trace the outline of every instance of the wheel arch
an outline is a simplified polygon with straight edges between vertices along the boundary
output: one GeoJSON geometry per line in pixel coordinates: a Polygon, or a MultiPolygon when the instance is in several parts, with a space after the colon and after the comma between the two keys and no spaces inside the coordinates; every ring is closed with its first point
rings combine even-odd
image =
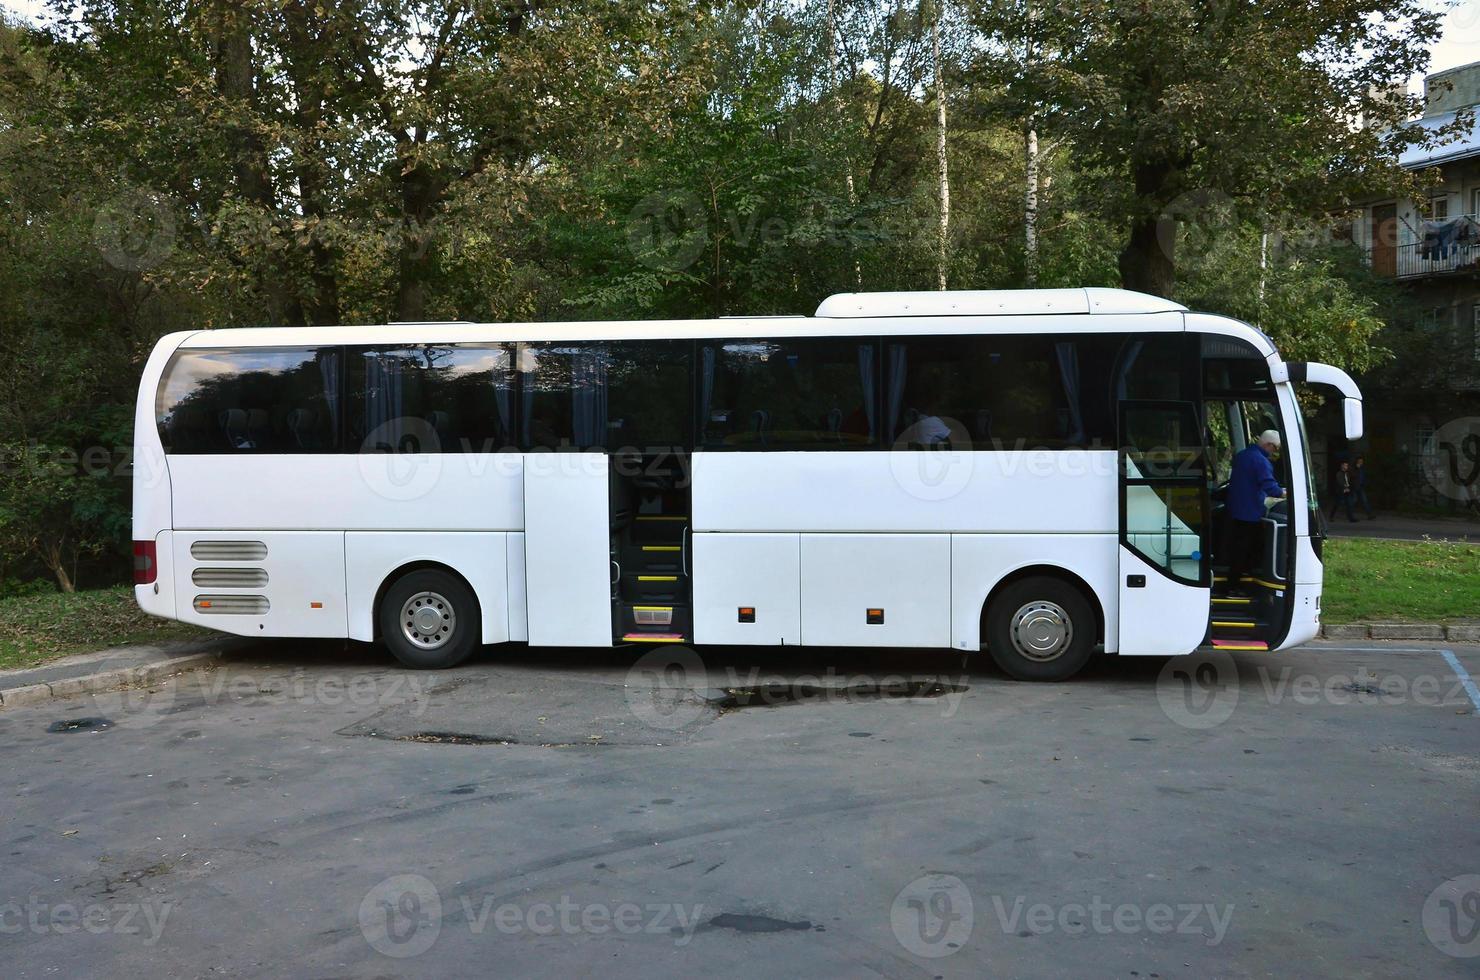
{"type": "MultiPolygon", "coordinates": [[[[481,624],[482,614],[482,600],[473,584],[462,572],[446,563],[427,559],[419,559],[406,562],[392,570],[384,576],[376,591],[371,609],[371,620],[374,640],[381,640],[380,615],[381,604],[385,594],[396,581],[405,575],[416,571],[431,570],[445,572],[458,580],[468,589],[476,605],[474,622],[481,624]]],[[[482,631],[479,627],[480,640],[482,631]]]]}
{"type": "Polygon", "coordinates": [[[1089,604],[1095,616],[1097,642],[1103,644],[1105,640],[1106,625],[1104,608],[1096,591],[1078,574],[1060,565],[1038,563],[1018,567],[1003,575],[990,588],[979,609],[978,631],[979,641],[984,649],[986,644],[987,616],[993,602],[998,597],[1010,586],[1025,579],[1040,576],[1058,579],[1079,591],[1089,604]]]}

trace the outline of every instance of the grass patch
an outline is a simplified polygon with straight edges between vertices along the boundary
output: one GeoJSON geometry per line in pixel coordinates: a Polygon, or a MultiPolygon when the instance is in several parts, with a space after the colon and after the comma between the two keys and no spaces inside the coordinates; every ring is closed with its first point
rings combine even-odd
{"type": "Polygon", "coordinates": [[[1480,545],[1453,542],[1376,540],[1357,538],[1332,538],[1325,542],[1322,620],[1332,623],[1383,621],[1440,622],[1480,618],[1480,545]]]}
{"type": "Polygon", "coordinates": [[[0,599],[0,669],[24,668],[63,656],[134,643],[201,638],[211,635],[210,631],[145,614],[136,605],[131,587],[122,586],[110,589],[86,591],[73,594],[52,593],[0,599]]]}

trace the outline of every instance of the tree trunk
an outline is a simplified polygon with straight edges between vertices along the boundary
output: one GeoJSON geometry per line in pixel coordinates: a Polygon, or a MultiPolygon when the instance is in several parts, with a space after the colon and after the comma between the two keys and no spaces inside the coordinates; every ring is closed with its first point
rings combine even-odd
{"type": "Polygon", "coordinates": [[[435,214],[445,188],[444,180],[429,171],[426,166],[408,159],[401,162],[401,235],[398,260],[398,288],[395,318],[405,323],[427,320],[427,288],[435,269],[435,214]]]}
{"type": "Polygon", "coordinates": [[[68,571],[60,546],[55,544],[48,544],[43,547],[42,558],[43,562],[56,579],[58,586],[63,593],[71,594],[75,592],[75,584],[68,571]]]}
{"type": "Polygon", "coordinates": [[[1120,254],[1118,264],[1123,288],[1168,298],[1172,295],[1175,284],[1175,268],[1173,254],[1175,229],[1174,218],[1158,219],[1155,215],[1136,219],[1130,229],[1129,239],[1120,254]]]}
{"type": "Polygon", "coordinates": [[[295,100],[293,117],[301,141],[294,151],[293,168],[298,187],[300,207],[308,226],[307,264],[313,293],[303,298],[304,316],[309,324],[334,324],[340,320],[336,252],[326,243],[323,225],[330,217],[326,202],[329,174],[328,151],[320,135],[326,116],[330,115],[329,96],[318,70],[326,55],[319,37],[314,34],[314,17],[303,0],[282,7],[290,49],[287,65],[295,100]]]}
{"type": "Polygon", "coordinates": [[[1175,253],[1177,220],[1173,214],[1158,214],[1148,210],[1157,203],[1172,201],[1177,180],[1180,175],[1179,164],[1164,158],[1140,160],[1131,167],[1136,199],[1149,209],[1133,218],[1130,225],[1128,239],[1120,254],[1118,263],[1123,288],[1171,299],[1175,284],[1175,253]]]}
{"type": "Polygon", "coordinates": [[[1035,120],[1030,116],[1025,133],[1024,233],[1025,284],[1029,287],[1036,287],[1038,282],[1039,264],[1038,232],[1039,156],[1038,134],[1035,120]]]}
{"type": "MultiPolygon", "coordinates": [[[[828,86],[834,110],[841,119],[843,113],[843,103],[837,88],[837,76],[838,62],[836,40],[834,35],[835,25],[834,0],[828,0],[826,8],[827,27],[825,40],[828,48],[828,86]]],[[[855,184],[851,164],[845,166],[845,183],[847,198],[850,208],[857,203],[855,184]]],[[[855,254],[853,264],[856,287],[861,291],[862,287],[861,265],[855,254]]]]}
{"type": "MultiPolygon", "coordinates": [[[[257,100],[256,77],[249,10],[234,3],[219,3],[214,10],[215,46],[215,79],[218,93],[230,104],[230,114],[249,121],[229,123],[225,129],[237,192],[241,198],[259,209],[263,220],[277,232],[276,194],[272,181],[266,144],[253,124],[257,100]]],[[[287,278],[270,270],[259,285],[268,308],[268,316],[274,324],[302,324],[302,309],[284,284],[287,278]]]]}
{"type": "Polygon", "coordinates": [[[941,46],[940,31],[944,5],[943,0],[938,0],[932,30],[937,109],[937,139],[939,215],[937,269],[938,290],[947,290],[947,270],[949,239],[950,197],[947,148],[947,127],[945,93],[941,62],[941,46]]]}

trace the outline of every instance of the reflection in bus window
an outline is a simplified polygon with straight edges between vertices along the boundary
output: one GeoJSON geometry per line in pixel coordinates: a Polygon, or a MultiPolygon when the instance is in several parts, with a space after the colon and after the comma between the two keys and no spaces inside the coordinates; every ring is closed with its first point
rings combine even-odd
{"type": "Polygon", "coordinates": [[[178,352],[167,367],[156,397],[156,420],[166,452],[182,454],[229,453],[317,453],[338,451],[338,392],[341,360],[338,348],[258,348],[231,350],[200,349],[178,352]]]}

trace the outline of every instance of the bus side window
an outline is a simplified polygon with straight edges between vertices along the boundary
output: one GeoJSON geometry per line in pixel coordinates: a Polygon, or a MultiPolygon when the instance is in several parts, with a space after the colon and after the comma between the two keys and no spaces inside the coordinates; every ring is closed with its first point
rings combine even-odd
{"type": "Polygon", "coordinates": [[[425,345],[400,347],[358,347],[349,349],[345,404],[352,452],[491,452],[513,445],[512,355],[505,345],[425,345]]]}
{"type": "Polygon", "coordinates": [[[865,449],[877,446],[878,344],[867,338],[790,338],[728,341],[701,349],[699,406],[701,445],[713,448],[796,450],[865,449]]]}
{"type": "Polygon", "coordinates": [[[1110,335],[1066,336],[982,335],[895,339],[886,343],[886,389],[883,430],[894,449],[944,448],[986,450],[1059,449],[1113,444],[1114,412],[1106,390],[1106,379],[1117,339],[1110,335]]]}
{"type": "Polygon", "coordinates": [[[178,352],[165,369],[156,398],[156,419],[167,454],[228,453],[312,453],[337,452],[339,442],[337,418],[342,356],[339,348],[303,348],[192,349],[178,352]]]}

